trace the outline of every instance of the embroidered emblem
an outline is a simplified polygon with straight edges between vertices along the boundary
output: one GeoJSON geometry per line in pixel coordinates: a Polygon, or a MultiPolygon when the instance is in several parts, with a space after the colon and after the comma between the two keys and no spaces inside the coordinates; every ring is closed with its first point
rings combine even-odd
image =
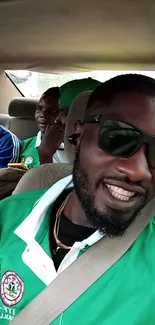
{"type": "Polygon", "coordinates": [[[32,156],[28,156],[27,158],[26,156],[25,163],[26,164],[31,164],[33,161],[33,157],[32,156]]]}
{"type": "Polygon", "coordinates": [[[4,274],[1,281],[1,298],[5,305],[10,306],[12,306],[16,304],[22,299],[24,291],[24,284],[20,277],[14,272],[12,271],[8,271],[4,273],[4,274]]]}

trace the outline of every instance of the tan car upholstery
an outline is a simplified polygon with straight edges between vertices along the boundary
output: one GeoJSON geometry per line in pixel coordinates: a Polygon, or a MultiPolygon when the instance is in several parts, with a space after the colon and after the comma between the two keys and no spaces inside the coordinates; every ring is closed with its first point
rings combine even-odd
{"type": "Polygon", "coordinates": [[[91,93],[92,92],[84,92],[79,95],[75,99],[72,104],[69,111],[67,120],[65,133],[65,137],[64,141],[67,155],[70,160],[71,164],[47,164],[34,168],[26,173],[21,179],[14,190],[13,194],[30,190],[42,188],[46,188],[50,186],[60,179],[72,173],[72,165],[74,158],[75,153],[74,149],[72,145],[68,145],[68,136],[72,133],[73,125],[76,120],[80,120],[83,121],[87,102],[91,93]]]}
{"type": "Polygon", "coordinates": [[[44,164],[38,167],[32,169],[25,174],[20,180],[15,189],[13,193],[14,194],[21,192],[38,189],[43,188],[47,188],[49,187],[60,179],[71,174],[72,172],[72,165],[67,163],[65,164],[57,164],[47,163],[49,164],[44,164]]]}
{"type": "Polygon", "coordinates": [[[10,114],[0,114],[0,124],[4,126],[11,131],[21,139],[25,139],[36,135],[38,131],[38,128],[34,116],[36,108],[38,101],[37,99],[30,99],[22,97],[23,98],[16,98],[11,101],[8,109],[9,113],[10,114]]]}
{"type": "Polygon", "coordinates": [[[84,0],[75,1],[69,0],[62,1],[50,0],[42,1],[44,0],[0,0],[0,65],[1,71],[13,69],[16,70],[30,70],[55,73],[62,72],[76,71],[113,70],[155,70],[155,44],[154,40],[155,32],[155,4],[154,0],[128,1],[130,0],[115,0],[111,1],[105,0],[96,0],[96,1],[84,0]]]}
{"type": "Polygon", "coordinates": [[[20,98],[16,98],[11,101],[9,107],[10,124],[9,129],[21,139],[25,139],[36,135],[38,131],[38,128],[34,117],[36,108],[38,101],[39,100],[34,99],[20,98]]]}
{"type": "Polygon", "coordinates": [[[10,129],[10,125],[11,117],[7,114],[0,114],[0,125],[2,125],[6,127],[8,129],[10,129]]]}
{"type": "Polygon", "coordinates": [[[86,106],[91,93],[93,92],[91,91],[84,91],[79,94],[72,103],[72,104],[69,111],[66,124],[65,133],[64,144],[68,159],[71,162],[69,163],[73,163],[75,156],[75,147],[71,145],[68,141],[68,137],[73,133],[73,127],[75,122],[79,120],[79,121],[83,122],[84,121],[85,111],[86,106]]]}

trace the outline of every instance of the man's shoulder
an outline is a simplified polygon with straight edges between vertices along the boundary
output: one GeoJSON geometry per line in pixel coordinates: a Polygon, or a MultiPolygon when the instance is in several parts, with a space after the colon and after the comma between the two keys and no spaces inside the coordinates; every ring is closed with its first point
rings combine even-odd
{"type": "Polygon", "coordinates": [[[31,151],[33,146],[35,149],[35,145],[37,136],[33,136],[33,137],[22,140],[21,145],[20,154],[24,153],[28,148],[31,148],[31,151]]]}
{"type": "Polygon", "coordinates": [[[1,236],[5,231],[5,233],[11,230],[13,230],[27,217],[32,210],[35,204],[47,190],[48,189],[38,189],[40,190],[36,190],[25,192],[19,193],[0,201],[0,228],[1,236]]]}
{"type": "Polygon", "coordinates": [[[0,124],[0,133],[2,134],[5,133],[3,134],[8,133],[9,133],[8,129],[4,126],[0,124]]]}
{"type": "Polygon", "coordinates": [[[16,137],[18,140],[18,137],[12,132],[7,128],[4,126],[0,124],[0,134],[3,135],[7,135],[11,137],[16,137]]]}
{"type": "Polygon", "coordinates": [[[13,204],[20,201],[25,201],[29,200],[29,202],[31,202],[35,201],[35,200],[40,198],[47,190],[47,189],[43,188],[45,189],[40,189],[24,192],[18,193],[6,198],[1,201],[0,202],[0,209],[4,206],[9,206],[7,205],[13,204]]]}
{"type": "Polygon", "coordinates": [[[37,136],[32,136],[34,137],[27,138],[23,140],[22,141],[22,145],[28,144],[36,141],[37,136]]]}
{"type": "Polygon", "coordinates": [[[1,139],[5,139],[3,138],[8,139],[12,140],[12,132],[6,128],[2,125],[0,125],[0,131],[1,139]]]}

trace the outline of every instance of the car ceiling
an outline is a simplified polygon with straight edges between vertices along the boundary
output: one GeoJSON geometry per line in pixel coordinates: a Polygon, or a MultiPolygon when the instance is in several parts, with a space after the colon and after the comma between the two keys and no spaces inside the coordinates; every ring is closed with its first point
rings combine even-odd
{"type": "Polygon", "coordinates": [[[52,0],[15,0],[13,1],[5,0],[0,2],[0,70],[9,69],[23,69],[54,72],[63,71],[81,71],[98,69],[146,69],[155,70],[155,0],[149,0],[145,1],[141,0],[52,0]]]}

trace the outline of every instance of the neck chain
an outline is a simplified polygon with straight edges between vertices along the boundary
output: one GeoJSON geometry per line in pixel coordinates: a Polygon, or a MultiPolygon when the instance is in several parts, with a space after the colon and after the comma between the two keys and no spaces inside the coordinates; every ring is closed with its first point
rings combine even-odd
{"type": "Polygon", "coordinates": [[[56,214],[56,219],[55,221],[53,233],[55,241],[56,241],[57,246],[56,250],[54,250],[53,254],[55,255],[60,248],[67,249],[67,250],[71,249],[71,246],[68,246],[64,244],[58,239],[58,235],[59,231],[60,221],[61,215],[68,201],[71,194],[71,192],[66,198],[62,204],[61,205],[56,214]]]}

